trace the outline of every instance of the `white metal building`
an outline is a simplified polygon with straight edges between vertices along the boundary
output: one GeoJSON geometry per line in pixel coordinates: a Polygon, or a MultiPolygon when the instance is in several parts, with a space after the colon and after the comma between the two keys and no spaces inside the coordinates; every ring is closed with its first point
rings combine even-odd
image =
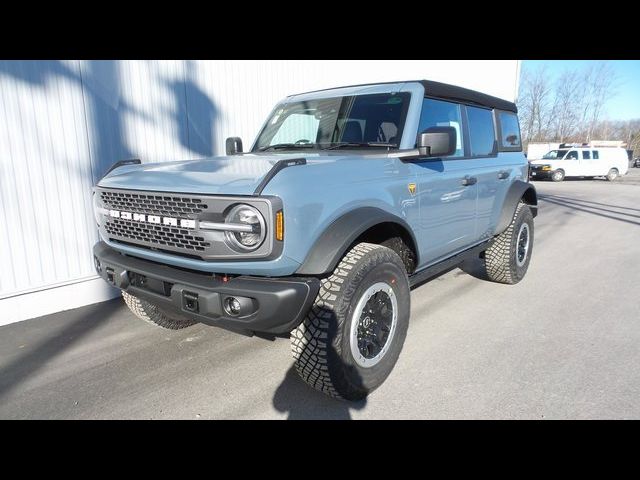
{"type": "Polygon", "coordinates": [[[513,101],[517,95],[520,61],[57,61],[0,61],[0,325],[109,299],[119,294],[94,274],[91,249],[98,238],[91,209],[90,188],[115,160],[139,157],[143,163],[205,157],[224,153],[224,139],[229,136],[242,136],[246,148],[251,145],[260,126],[277,101],[289,94],[336,86],[383,81],[427,79],[460,85],[513,101]]]}

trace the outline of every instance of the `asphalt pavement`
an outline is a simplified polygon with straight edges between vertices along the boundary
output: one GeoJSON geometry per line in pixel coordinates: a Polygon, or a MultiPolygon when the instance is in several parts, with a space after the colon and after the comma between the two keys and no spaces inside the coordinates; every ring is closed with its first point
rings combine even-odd
{"type": "Polygon", "coordinates": [[[402,354],[389,379],[364,402],[352,403],[332,400],[306,386],[294,373],[287,339],[271,341],[245,337],[200,324],[180,331],[165,331],[136,319],[119,299],[0,327],[0,419],[97,419],[302,419],[415,419],[468,418],[527,419],[640,418],[640,169],[630,169],[629,175],[612,183],[600,179],[535,182],[540,198],[532,260],[526,278],[516,286],[499,285],[475,278],[473,264],[454,270],[413,290],[411,324],[402,354]]]}

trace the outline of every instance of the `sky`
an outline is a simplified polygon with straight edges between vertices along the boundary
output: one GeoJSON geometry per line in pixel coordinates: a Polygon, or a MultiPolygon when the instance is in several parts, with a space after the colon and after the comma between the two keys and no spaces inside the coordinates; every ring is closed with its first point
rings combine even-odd
{"type": "MultiPolygon", "coordinates": [[[[617,74],[617,94],[606,104],[606,118],[610,120],[627,120],[640,118],[640,60],[607,60],[617,74]]],[[[590,60],[522,60],[522,69],[536,69],[540,66],[546,64],[548,72],[555,80],[560,73],[567,69],[583,70],[596,61],[590,60]]]]}

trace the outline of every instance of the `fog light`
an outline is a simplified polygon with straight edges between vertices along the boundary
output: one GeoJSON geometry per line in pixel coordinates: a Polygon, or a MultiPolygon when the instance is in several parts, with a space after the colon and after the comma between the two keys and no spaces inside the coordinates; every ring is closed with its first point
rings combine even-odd
{"type": "Polygon", "coordinates": [[[227,297],[224,302],[224,308],[227,313],[232,316],[236,316],[240,314],[242,306],[240,302],[237,298],[233,297],[227,297]]]}
{"type": "Polygon", "coordinates": [[[94,256],[94,263],[96,271],[97,271],[100,275],[102,271],[101,264],[97,256],[94,256]]]}

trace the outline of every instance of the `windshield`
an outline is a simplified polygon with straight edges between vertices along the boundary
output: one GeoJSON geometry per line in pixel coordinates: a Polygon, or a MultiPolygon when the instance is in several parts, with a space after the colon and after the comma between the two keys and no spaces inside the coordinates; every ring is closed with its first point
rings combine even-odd
{"type": "Polygon", "coordinates": [[[277,107],[258,137],[253,151],[313,149],[362,148],[398,148],[411,95],[405,92],[361,95],[316,99],[282,104],[277,107]]]}
{"type": "Polygon", "coordinates": [[[569,150],[551,150],[541,158],[544,159],[561,159],[565,156],[568,151],[569,150]]]}

